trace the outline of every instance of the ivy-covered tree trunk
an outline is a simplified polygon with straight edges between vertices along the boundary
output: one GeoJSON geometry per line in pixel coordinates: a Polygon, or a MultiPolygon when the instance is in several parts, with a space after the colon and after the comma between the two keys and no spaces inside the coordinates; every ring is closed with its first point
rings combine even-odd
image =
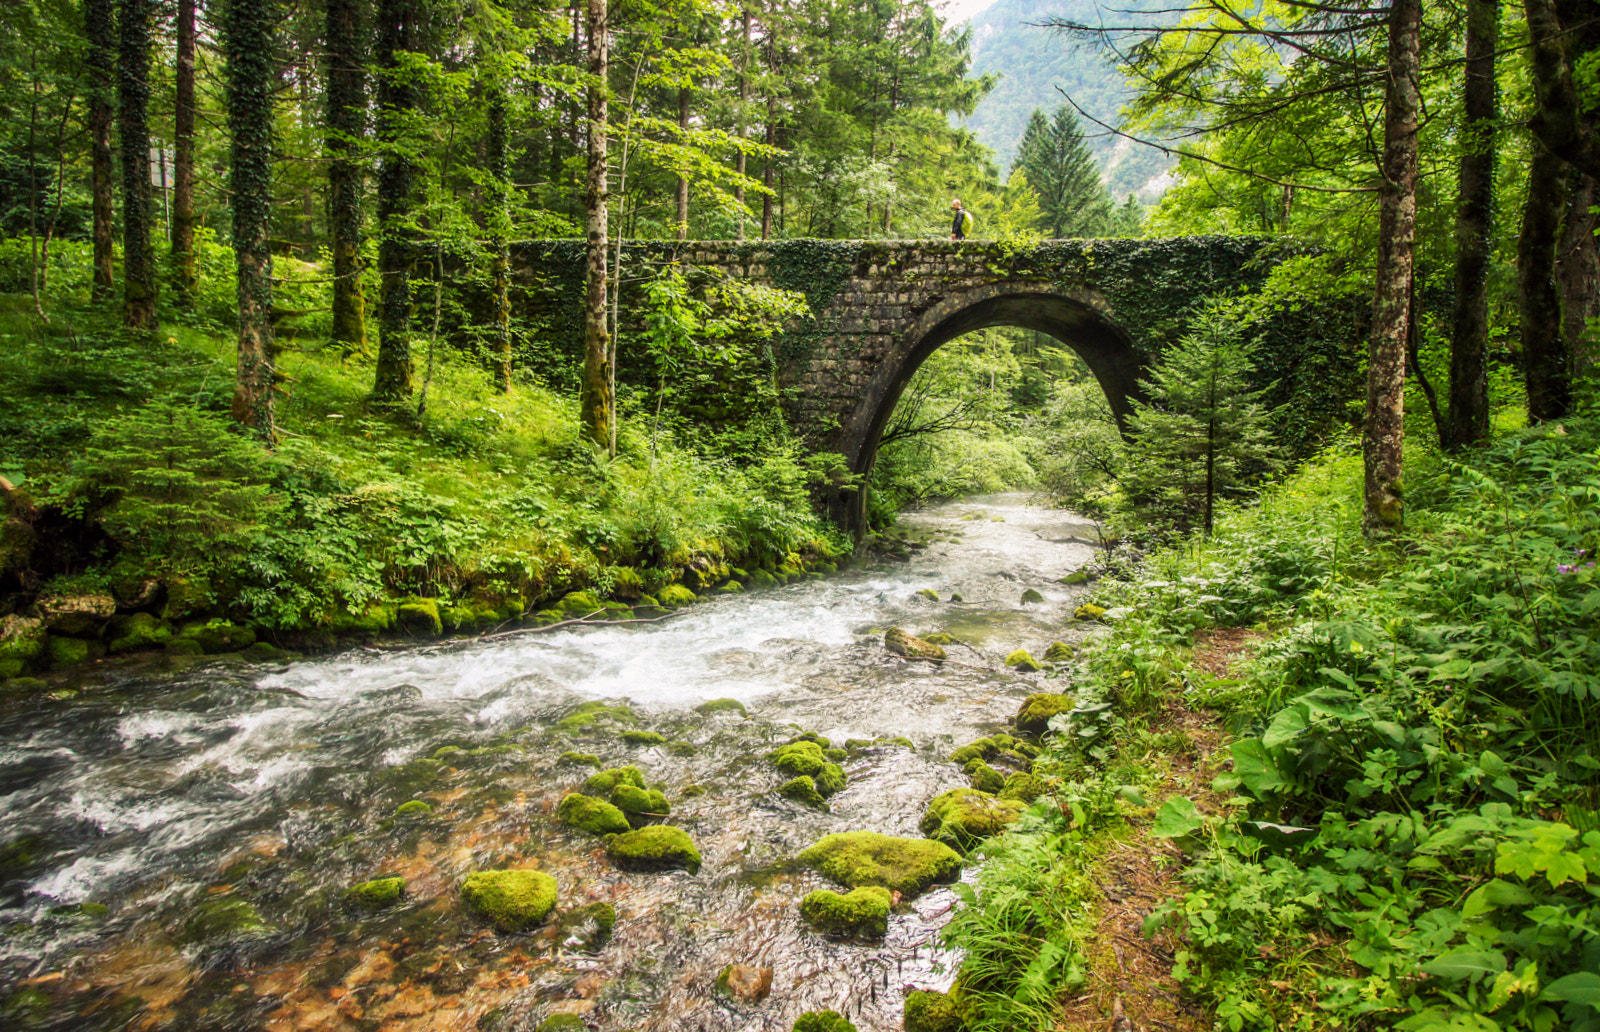
{"type": "Polygon", "coordinates": [[[409,115],[416,104],[416,89],[399,70],[399,55],[416,47],[416,0],[379,0],[378,62],[382,75],[379,91],[379,136],[386,148],[381,159],[378,178],[379,266],[381,281],[379,340],[373,398],[385,402],[402,402],[409,398],[413,389],[413,366],[410,348],[410,278],[415,257],[409,221],[412,209],[413,163],[400,142],[409,115]]]}
{"type": "Polygon", "coordinates": [[[588,0],[586,26],[589,85],[587,89],[587,118],[588,140],[585,200],[587,241],[585,317],[585,360],[580,395],[581,419],[585,434],[595,443],[609,450],[612,439],[611,425],[614,415],[610,370],[607,313],[608,180],[607,153],[609,31],[606,0],[588,0]]]}
{"type": "Polygon", "coordinates": [[[84,12],[87,47],[85,56],[88,80],[88,123],[91,153],[92,237],[92,298],[97,301],[108,301],[114,293],[114,238],[112,121],[113,71],[116,65],[116,38],[113,0],[85,0],[84,12]]]}
{"type": "Polygon", "coordinates": [[[120,0],[120,36],[118,68],[119,119],[123,211],[124,321],[129,328],[154,329],[157,324],[156,306],[157,294],[156,264],[152,246],[153,226],[152,193],[150,180],[148,112],[150,51],[157,8],[155,0],[120,0]]]}
{"type": "Polygon", "coordinates": [[[174,142],[175,153],[172,207],[171,248],[178,305],[191,309],[198,282],[194,243],[196,218],[194,210],[196,0],[178,0],[175,82],[174,142]]]}
{"type": "Polygon", "coordinates": [[[1574,377],[1585,374],[1595,364],[1597,343],[1588,330],[1589,321],[1600,316],[1600,252],[1596,245],[1595,233],[1600,220],[1596,217],[1595,206],[1600,203],[1600,191],[1594,178],[1581,174],[1571,195],[1558,249],[1557,277],[1562,297],[1564,333],[1569,353],[1569,361],[1574,377]]]}
{"type": "Polygon", "coordinates": [[[273,31],[279,14],[270,0],[224,0],[222,38],[227,64],[227,110],[231,140],[230,179],[239,320],[237,379],[231,411],[235,420],[269,442],[274,436],[275,349],[272,320],[272,257],[269,238],[272,223],[273,89],[276,78],[273,31]]]}
{"type": "Polygon", "coordinates": [[[1456,256],[1448,414],[1441,441],[1447,450],[1456,451],[1487,440],[1490,431],[1486,357],[1488,342],[1488,273],[1492,255],[1497,97],[1495,52],[1498,41],[1499,8],[1496,0],[1467,0],[1462,138],[1463,148],[1459,171],[1459,197],[1455,228],[1456,256]]]}
{"type": "Polygon", "coordinates": [[[327,53],[326,90],[328,137],[328,218],[333,271],[332,300],[332,340],[345,355],[366,351],[365,302],[361,278],[361,201],[363,170],[356,156],[356,142],[365,130],[366,89],[361,32],[361,0],[327,0],[325,34],[327,53]]]}
{"type": "Polygon", "coordinates": [[[511,390],[512,353],[510,328],[509,279],[510,182],[508,175],[508,107],[504,83],[496,79],[490,83],[486,148],[486,160],[491,180],[486,217],[491,251],[491,284],[490,347],[497,389],[504,394],[511,390]]]}
{"type": "Polygon", "coordinates": [[[1529,125],[1544,147],[1590,176],[1600,179],[1600,144],[1594,132],[1593,117],[1580,96],[1573,75],[1574,54],[1583,55],[1600,46],[1600,19],[1596,19],[1592,0],[1524,0],[1529,36],[1529,63],[1536,102],[1529,125]]]}
{"type": "Polygon", "coordinates": [[[1418,156],[1421,0],[1392,0],[1388,22],[1388,51],[1378,249],[1373,320],[1369,348],[1363,451],[1365,472],[1363,526],[1369,536],[1386,536],[1397,532],[1403,521],[1403,397],[1414,266],[1418,156]]]}
{"type": "Polygon", "coordinates": [[[1555,278],[1556,251],[1569,194],[1568,166],[1561,158],[1536,142],[1529,174],[1528,193],[1518,245],[1518,271],[1521,343],[1529,420],[1539,422],[1563,418],[1570,411],[1571,397],[1569,357],[1563,332],[1561,300],[1555,278]]]}

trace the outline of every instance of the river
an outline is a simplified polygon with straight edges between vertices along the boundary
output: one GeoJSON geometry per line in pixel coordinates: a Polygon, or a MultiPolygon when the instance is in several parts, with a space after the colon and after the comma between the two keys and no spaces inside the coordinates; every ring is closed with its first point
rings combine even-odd
{"type": "Polygon", "coordinates": [[[1003,668],[1008,652],[1083,637],[1069,619],[1081,590],[1057,582],[1092,557],[1093,526],[1013,494],[963,500],[904,515],[898,528],[919,540],[909,560],[868,559],[836,575],[758,593],[716,596],[658,624],[585,627],[409,648],[357,650],[284,666],[206,665],[181,674],[121,663],[87,675],[47,698],[0,703],[0,1026],[21,1030],[535,1030],[550,1014],[572,1014],[601,1030],[787,1030],[802,1011],[834,1008],[865,1030],[897,1029],[907,988],[946,988],[955,969],[937,934],[956,903],[949,889],[934,889],[896,909],[883,942],[828,940],[799,920],[797,900],[828,881],[791,861],[827,832],[863,829],[913,837],[928,800],[967,781],[945,758],[954,746],[1003,729],[1026,694],[1062,685],[1003,668]],[[634,764],[667,793],[673,823],[692,835],[705,860],[698,874],[619,872],[593,838],[558,824],[554,806],[594,770],[559,761],[564,750],[596,754],[606,767],[634,764]],[[463,910],[457,886],[471,870],[534,865],[558,877],[561,911],[604,900],[618,913],[613,934],[599,945],[578,932],[497,933],[463,910]],[[849,781],[824,813],[775,795],[783,776],[761,756],[805,730],[843,742],[904,737],[915,745],[858,745],[843,764],[849,781]],[[957,637],[946,666],[906,661],[884,650],[884,628],[957,637]],[[406,877],[405,901],[382,911],[356,911],[343,898],[348,885],[379,876],[406,877]],[[717,976],[730,964],[771,969],[770,993],[751,1000],[717,990],[717,976]],[[630,707],[632,725],[600,720],[571,734],[553,725],[593,699],[630,707]],[[660,732],[668,745],[631,745],[618,737],[625,727],[660,732]],[[700,714],[697,704],[727,697],[747,708],[700,714]],[[396,806],[418,798],[433,812],[396,818],[396,806]],[[1021,603],[1030,587],[1045,601],[1021,603]]]}

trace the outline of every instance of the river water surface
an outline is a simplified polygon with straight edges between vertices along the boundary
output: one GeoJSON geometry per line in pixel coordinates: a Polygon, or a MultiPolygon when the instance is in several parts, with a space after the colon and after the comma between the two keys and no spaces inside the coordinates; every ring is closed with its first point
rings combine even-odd
{"type": "Polygon", "coordinates": [[[275,667],[210,664],[181,674],[123,665],[90,675],[48,698],[3,703],[0,727],[0,1027],[21,1029],[534,1030],[552,1014],[575,1014],[593,1029],[784,1030],[804,1011],[834,1008],[865,1030],[898,1029],[905,991],[948,986],[955,963],[938,941],[956,899],[938,888],[898,907],[883,942],[828,940],[798,919],[797,900],[828,882],[791,859],[823,834],[857,829],[912,836],[929,799],[967,781],[945,758],[954,746],[999,730],[1046,675],[1006,671],[1003,656],[1083,636],[1069,621],[1079,591],[1057,580],[1092,557],[1093,526],[1014,494],[964,500],[904,516],[900,526],[927,544],[906,561],[868,560],[838,575],[753,594],[717,596],[659,624],[602,626],[396,650],[361,650],[275,667]],[[607,861],[599,840],[561,826],[554,806],[594,770],[558,760],[569,749],[640,767],[673,803],[669,821],[690,833],[706,860],[699,873],[621,873],[607,861]],[[473,869],[538,866],[558,877],[561,911],[606,900],[619,915],[610,939],[599,943],[583,928],[501,935],[462,911],[457,885],[473,869]],[[785,777],[760,757],[804,729],[842,743],[902,737],[915,745],[857,745],[844,763],[849,782],[824,814],[774,794],[785,777]],[[886,627],[955,634],[951,665],[935,666],[890,656],[881,642],[886,627]],[[377,913],[354,911],[342,898],[351,883],[393,874],[407,878],[405,902],[377,913]],[[718,991],[716,978],[730,963],[771,969],[770,993],[752,1000],[718,991]],[[629,706],[634,724],[600,720],[573,733],[553,725],[593,699],[629,706]],[[673,744],[632,746],[618,736],[627,727],[658,731],[673,744]],[[749,712],[696,713],[700,702],[737,698],[749,712]],[[432,813],[396,819],[395,807],[419,798],[432,813]],[[1029,587],[1046,601],[1023,605],[1029,587]]]}

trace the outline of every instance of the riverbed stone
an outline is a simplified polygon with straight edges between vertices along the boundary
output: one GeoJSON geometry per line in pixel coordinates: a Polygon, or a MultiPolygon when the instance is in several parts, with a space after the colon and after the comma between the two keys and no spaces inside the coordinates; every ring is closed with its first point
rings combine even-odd
{"type": "Polygon", "coordinates": [[[40,618],[15,615],[0,616],[0,677],[17,677],[33,669],[45,655],[48,635],[43,622],[40,618]]]}
{"type": "Polygon", "coordinates": [[[829,834],[799,854],[798,860],[846,887],[880,886],[907,896],[919,894],[933,884],[954,880],[963,864],[960,855],[941,842],[903,838],[865,831],[829,834]]]}
{"type": "Polygon", "coordinates": [[[909,658],[937,660],[942,660],[947,657],[943,648],[912,635],[897,627],[891,627],[885,633],[884,641],[886,649],[892,653],[909,658]]]}
{"type": "Polygon", "coordinates": [[[1039,604],[1045,601],[1044,597],[1040,592],[1035,589],[1029,588],[1024,591],[1020,597],[1021,604],[1039,604]]]}
{"type": "Polygon", "coordinates": [[[419,818],[431,815],[433,807],[425,801],[419,800],[410,800],[398,806],[394,812],[394,816],[398,818],[419,818]]]}
{"type": "Polygon", "coordinates": [[[858,1032],[856,1026],[843,1016],[832,1010],[806,1012],[800,1015],[793,1024],[791,1032],[858,1032]]]}
{"type": "Polygon", "coordinates": [[[953,751],[948,757],[948,761],[963,767],[974,760],[988,760],[998,755],[1000,748],[992,738],[980,738],[953,751]]]}
{"type": "Polygon", "coordinates": [[[402,877],[390,877],[370,880],[355,884],[345,891],[345,898],[350,904],[366,909],[380,909],[394,904],[400,901],[404,894],[406,880],[402,877]]]}
{"type": "Polygon", "coordinates": [[[812,777],[801,775],[781,784],[777,790],[779,795],[805,805],[825,811],[829,809],[827,802],[818,790],[812,777]]]}
{"type": "Polygon", "coordinates": [[[825,889],[811,892],[801,901],[800,911],[803,918],[826,934],[845,936],[880,937],[885,936],[892,898],[889,889],[879,886],[864,886],[843,894],[825,889]]]}
{"type": "Polygon", "coordinates": [[[763,1001],[770,994],[773,974],[772,967],[741,964],[730,964],[720,972],[716,981],[717,989],[728,996],[750,1003],[763,1001]]]}
{"type": "Polygon", "coordinates": [[[1049,646],[1044,655],[1044,661],[1057,664],[1070,661],[1076,655],[1076,649],[1072,646],[1060,641],[1055,641],[1049,646]]]}
{"type": "Polygon", "coordinates": [[[618,835],[607,842],[607,854],[618,867],[629,870],[653,871],[677,868],[685,869],[691,874],[697,873],[702,864],[702,857],[689,835],[680,828],[667,825],[655,825],[618,835]]]}
{"type": "Polygon", "coordinates": [[[603,764],[597,755],[572,751],[564,751],[558,761],[559,765],[587,766],[596,768],[600,768],[603,764]]]}
{"type": "Polygon", "coordinates": [[[595,902],[559,914],[557,925],[557,942],[565,948],[592,952],[601,948],[609,938],[615,925],[617,917],[615,907],[607,902],[595,902]]]}
{"type": "Polygon", "coordinates": [[[1016,772],[1007,777],[998,794],[1000,800],[1013,800],[1028,804],[1049,791],[1049,782],[1029,772],[1016,772]]]}
{"type": "Polygon", "coordinates": [[[965,765],[963,771],[967,776],[973,789],[986,793],[997,793],[1005,786],[1005,776],[981,759],[975,759],[965,765]]]}
{"type": "Polygon", "coordinates": [[[468,875],[461,885],[462,898],[468,909],[489,921],[498,929],[504,931],[526,930],[543,922],[555,905],[558,893],[557,880],[547,872],[523,869],[478,871],[468,875]]]}
{"type": "Polygon", "coordinates": [[[933,601],[939,601],[939,594],[933,589],[922,589],[915,592],[916,595],[933,601]]]}
{"type": "Polygon", "coordinates": [[[1042,669],[1039,663],[1024,649],[1016,649],[1005,658],[1005,665],[1019,672],[1027,673],[1036,672],[1042,669]]]}
{"type": "Polygon", "coordinates": [[[556,817],[564,824],[596,835],[619,834],[630,830],[631,826],[625,814],[611,802],[578,793],[571,793],[563,798],[557,808],[556,817]]]}
{"type": "Polygon", "coordinates": [[[246,900],[234,895],[211,896],[202,901],[185,921],[181,938],[184,943],[200,943],[264,932],[268,928],[254,905],[246,900]]]}
{"type": "Polygon", "coordinates": [[[1082,570],[1078,570],[1069,573],[1059,579],[1059,583],[1069,586],[1074,586],[1086,584],[1090,582],[1091,578],[1089,574],[1082,570]]]}
{"type": "Polygon", "coordinates": [[[919,829],[927,836],[963,853],[969,851],[985,839],[1000,833],[1019,818],[1027,805],[1015,800],[1000,800],[994,795],[968,788],[948,791],[933,799],[919,824],[919,829]]]}
{"type": "Polygon", "coordinates": [[[1048,728],[1048,722],[1055,715],[1070,711],[1073,707],[1073,699],[1069,695],[1053,693],[1036,693],[1027,697],[1014,718],[1014,723],[1019,733],[1036,735],[1043,734],[1048,728]]]}
{"type": "Polygon", "coordinates": [[[966,1023],[962,1007],[954,996],[930,990],[919,990],[907,994],[904,1006],[903,1032],[966,1032],[966,1023]]]}
{"type": "Polygon", "coordinates": [[[624,704],[609,705],[602,701],[589,701],[581,704],[554,725],[558,731],[572,733],[584,731],[601,722],[609,722],[627,724],[634,723],[635,717],[630,707],[624,704]]]}
{"type": "Polygon", "coordinates": [[[818,792],[825,797],[831,797],[844,789],[846,785],[846,774],[838,763],[828,762],[813,776],[818,792]]]}

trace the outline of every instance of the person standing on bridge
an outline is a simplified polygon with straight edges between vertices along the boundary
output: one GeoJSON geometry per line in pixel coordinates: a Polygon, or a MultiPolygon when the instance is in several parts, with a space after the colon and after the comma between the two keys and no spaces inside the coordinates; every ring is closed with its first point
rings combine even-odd
{"type": "Polygon", "coordinates": [[[952,208],[954,216],[951,234],[951,240],[960,241],[965,239],[967,231],[972,226],[973,218],[970,212],[966,211],[959,199],[953,199],[952,208]]]}

